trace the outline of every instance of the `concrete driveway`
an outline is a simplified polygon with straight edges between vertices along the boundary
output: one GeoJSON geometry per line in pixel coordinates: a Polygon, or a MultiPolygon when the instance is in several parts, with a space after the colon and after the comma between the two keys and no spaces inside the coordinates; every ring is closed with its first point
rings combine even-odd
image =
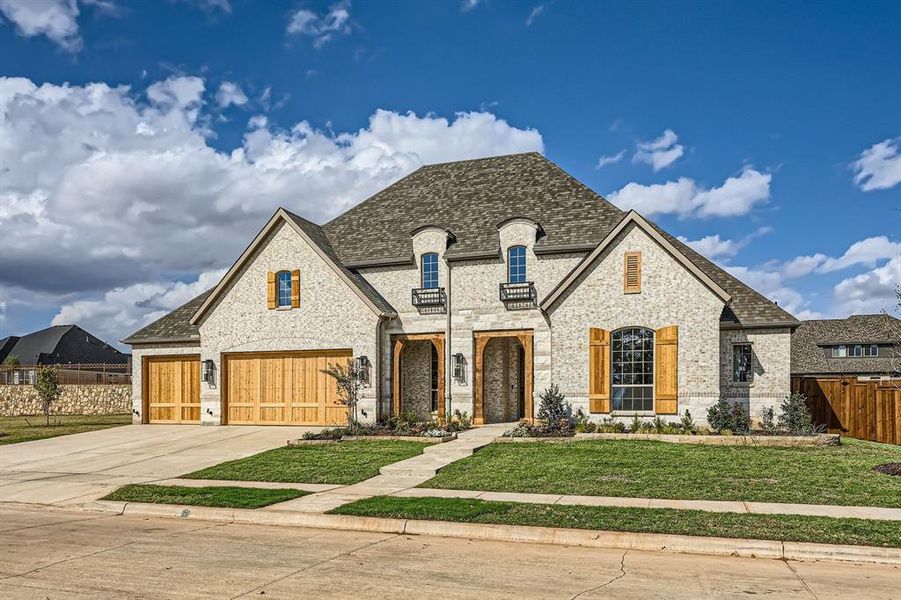
{"type": "Polygon", "coordinates": [[[299,437],[310,428],[246,426],[208,427],[196,425],[132,425],[29,442],[0,446],[0,502],[13,502],[62,505],[75,504],[97,499],[126,484],[149,482],[175,477],[229,460],[240,458],[283,445],[289,439],[299,437]]]}

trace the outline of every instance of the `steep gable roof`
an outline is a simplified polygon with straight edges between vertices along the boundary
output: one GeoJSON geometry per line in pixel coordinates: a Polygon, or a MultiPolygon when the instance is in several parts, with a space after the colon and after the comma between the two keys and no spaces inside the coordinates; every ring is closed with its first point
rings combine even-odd
{"type": "Polygon", "coordinates": [[[199,328],[191,322],[191,317],[213,290],[211,289],[200,294],[194,298],[124,339],[121,343],[132,344],[164,342],[168,343],[187,342],[199,342],[199,328]]]}
{"type": "Polygon", "coordinates": [[[396,313],[387,301],[362,277],[346,268],[340,261],[329,241],[319,226],[280,207],[265,226],[199,306],[190,320],[192,324],[197,325],[208,310],[212,307],[216,300],[252,256],[256,249],[262,244],[279,223],[286,222],[309,244],[350,288],[379,316],[392,316],[396,313]]]}
{"type": "Polygon", "coordinates": [[[890,373],[898,369],[898,362],[901,358],[901,320],[885,314],[873,314],[869,315],[856,315],[843,319],[803,320],[792,335],[791,346],[791,373],[796,374],[841,374],[890,373]],[[899,357],[828,357],[823,347],[840,344],[895,344],[899,357]]]}
{"type": "Polygon", "coordinates": [[[64,363],[126,362],[128,356],[76,325],[55,325],[20,337],[12,336],[0,341],[0,363],[8,356],[17,356],[21,365],[55,364],[64,363]]]}

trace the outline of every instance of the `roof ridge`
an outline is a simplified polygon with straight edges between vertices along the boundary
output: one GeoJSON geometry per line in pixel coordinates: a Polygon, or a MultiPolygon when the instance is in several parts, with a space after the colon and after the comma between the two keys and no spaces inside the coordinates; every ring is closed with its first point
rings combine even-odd
{"type": "Polygon", "coordinates": [[[447,165],[465,163],[469,163],[521,156],[532,155],[536,155],[549,161],[541,152],[535,151],[527,151],[523,152],[518,152],[503,154],[499,154],[488,156],[474,158],[445,161],[434,163],[426,163],[419,167],[420,169],[447,165]]]}

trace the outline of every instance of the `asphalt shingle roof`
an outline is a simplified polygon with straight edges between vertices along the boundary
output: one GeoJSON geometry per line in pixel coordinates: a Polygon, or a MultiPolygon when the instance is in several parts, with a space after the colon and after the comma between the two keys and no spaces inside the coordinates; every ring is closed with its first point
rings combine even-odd
{"type": "MultiPolygon", "coordinates": [[[[542,232],[535,246],[536,252],[568,249],[586,251],[597,244],[626,214],[538,153],[526,153],[424,166],[322,226],[286,211],[300,228],[345,272],[355,285],[385,313],[395,312],[386,300],[353,268],[354,264],[376,261],[407,261],[412,257],[411,232],[427,224],[448,229],[456,238],[445,253],[448,258],[500,253],[497,224],[512,217],[527,217],[539,223],[542,232]]],[[[732,296],[732,303],[724,310],[721,321],[739,326],[795,326],[798,322],[790,314],[654,224],[661,234],[701,270],[732,296]]],[[[129,337],[126,343],[197,337],[197,328],[189,323],[190,317],[206,298],[207,292],[129,337]]]]}
{"type": "Polygon", "coordinates": [[[862,374],[891,373],[897,369],[901,354],[894,357],[856,357],[834,358],[826,356],[822,347],[843,344],[896,344],[897,352],[901,352],[901,320],[885,314],[857,315],[844,319],[810,320],[802,322],[792,335],[791,373],[796,374],[862,374]]]}

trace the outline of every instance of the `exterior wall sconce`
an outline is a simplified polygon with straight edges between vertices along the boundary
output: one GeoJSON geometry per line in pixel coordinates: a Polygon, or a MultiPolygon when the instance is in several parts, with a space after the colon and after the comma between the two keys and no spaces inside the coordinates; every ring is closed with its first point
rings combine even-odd
{"type": "Polygon", "coordinates": [[[362,355],[354,358],[354,368],[358,380],[365,384],[368,384],[370,380],[370,369],[371,363],[367,356],[362,355]]]}
{"type": "Polygon", "coordinates": [[[453,356],[452,366],[453,364],[453,376],[456,381],[461,383],[465,382],[466,376],[465,359],[462,353],[455,353],[453,356]]]}
{"type": "Polygon", "coordinates": [[[215,385],[215,364],[213,360],[209,359],[202,361],[202,374],[201,378],[203,382],[208,383],[210,386],[215,385]]]}

